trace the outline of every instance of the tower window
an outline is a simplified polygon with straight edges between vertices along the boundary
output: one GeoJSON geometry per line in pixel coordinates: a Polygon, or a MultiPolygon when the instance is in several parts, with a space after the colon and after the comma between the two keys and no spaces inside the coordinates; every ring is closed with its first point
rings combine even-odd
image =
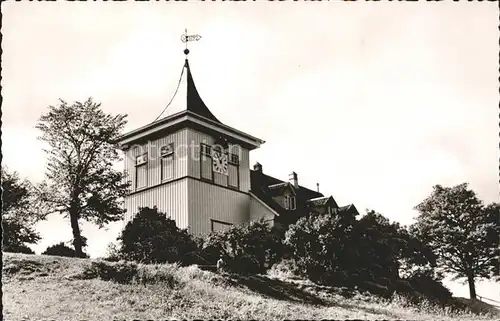
{"type": "Polygon", "coordinates": [[[239,165],[239,158],[237,154],[232,154],[231,152],[229,155],[229,163],[235,165],[239,165]]]}
{"type": "Polygon", "coordinates": [[[228,169],[228,186],[232,188],[239,189],[239,162],[238,155],[234,154],[229,154],[228,169]]]}
{"type": "Polygon", "coordinates": [[[200,171],[200,175],[201,179],[212,181],[213,181],[213,163],[211,153],[211,148],[210,146],[205,144],[201,144],[200,147],[200,162],[201,166],[200,171]]]}
{"type": "Polygon", "coordinates": [[[160,151],[161,159],[160,157],[161,167],[161,181],[165,181],[172,180],[174,177],[174,163],[173,158],[174,160],[173,142],[169,144],[161,147],[160,151]]]}
{"type": "Polygon", "coordinates": [[[138,189],[142,188],[147,186],[147,173],[148,175],[147,169],[148,155],[149,154],[146,153],[139,155],[136,158],[136,167],[135,188],[138,189]]]}

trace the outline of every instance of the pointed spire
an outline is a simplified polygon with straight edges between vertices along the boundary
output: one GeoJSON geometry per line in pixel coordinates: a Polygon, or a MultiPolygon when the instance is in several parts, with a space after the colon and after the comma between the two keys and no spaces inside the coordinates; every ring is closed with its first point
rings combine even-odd
{"type": "Polygon", "coordinates": [[[194,83],[191,71],[189,65],[188,58],[185,61],[185,66],[187,74],[187,104],[186,109],[194,113],[212,120],[221,123],[210,111],[201,98],[198,92],[194,83]]]}
{"type": "Polygon", "coordinates": [[[164,111],[163,117],[167,117],[182,111],[189,111],[193,113],[209,119],[216,122],[221,123],[210,111],[201,98],[194,83],[188,60],[189,49],[187,48],[187,43],[191,41],[197,41],[202,37],[199,35],[188,35],[186,29],[184,34],[181,37],[181,41],[186,43],[186,47],[184,51],[186,57],[181,76],[178,86],[171,101],[172,105],[168,104],[164,111]]]}

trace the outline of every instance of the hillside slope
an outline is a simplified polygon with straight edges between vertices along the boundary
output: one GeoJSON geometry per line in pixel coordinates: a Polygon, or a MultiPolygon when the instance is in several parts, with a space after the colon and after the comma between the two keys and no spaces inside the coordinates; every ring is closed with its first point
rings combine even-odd
{"type": "Polygon", "coordinates": [[[93,277],[84,273],[92,264],[92,260],[7,253],[3,253],[3,306],[4,320],[38,320],[55,319],[59,320],[168,319],[265,319],[278,320],[287,319],[361,319],[476,320],[492,320],[492,315],[451,314],[441,310],[427,308],[422,312],[423,307],[403,307],[403,302],[386,302],[365,296],[357,296],[347,299],[324,287],[315,289],[261,276],[249,277],[227,277],[200,270],[194,266],[184,268],[171,265],[141,266],[142,278],[153,282],[122,284],[93,277]]]}

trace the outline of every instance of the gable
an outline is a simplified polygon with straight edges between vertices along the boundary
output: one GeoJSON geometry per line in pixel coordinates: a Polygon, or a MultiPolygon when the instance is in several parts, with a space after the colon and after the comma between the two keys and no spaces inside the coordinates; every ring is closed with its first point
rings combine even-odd
{"type": "Polygon", "coordinates": [[[313,207],[325,207],[338,208],[338,206],[333,197],[331,196],[327,197],[324,197],[311,199],[307,201],[307,204],[313,207]]]}
{"type": "Polygon", "coordinates": [[[296,192],[295,189],[291,183],[287,182],[288,183],[282,183],[271,185],[267,187],[270,196],[275,197],[277,196],[292,195],[296,196],[296,192]]]}

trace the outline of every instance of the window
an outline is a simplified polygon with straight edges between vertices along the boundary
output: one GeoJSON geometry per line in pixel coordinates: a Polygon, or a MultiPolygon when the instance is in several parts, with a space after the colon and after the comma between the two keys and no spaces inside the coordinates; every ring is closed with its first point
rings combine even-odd
{"type": "Polygon", "coordinates": [[[213,167],[212,163],[211,150],[210,146],[209,146],[205,144],[201,144],[200,147],[200,164],[201,162],[200,175],[201,179],[212,181],[213,181],[213,167]]]}
{"type": "Polygon", "coordinates": [[[284,199],[284,205],[285,209],[290,210],[295,210],[296,208],[296,199],[294,196],[286,195],[284,199]]]}
{"type": "Polygon", "coordinates": [[[237,154],[229,154],[229,162],[230,164],[239,165],[239,158],[237,154]]]}
{"type": "Polygon", "coordinates": [[[170,144],[165,145],[160,148],[160,156],[163,157],[169,156],[174,154],[174,144],[172,143],[168,143],[170,144]]]}
{"type": "Polygon", "coordinates": [[[207,155],[211,155],[211,148],[210,146],[205,144],[202,144],[200,145],[201,153],[207,155]]]}
{"type": "Polygon", "coordinates": [[[229,164],[228,169],[228,186],[237,189],[239,189],[239,173],[238,166],[231,164],[229,164]]]}
{"type": "Polygon", "coordinates": [[[226,222],[211,219],[211,231],[221,231],[229,229],[233,224],[226,222]]]}
{"type": "Polygon", "coordinates": [[[239,160],[238,155],[234,154],[229,154],[228,167],[228,186],[237,189],[239,189],[239,160]]]}
{"type": "Polygon", "coordinates": [[[293,195],[291,198],[290,196],[290,210],[295,210],[296,208],[296,199],[293,195]]]}
{"type": "Polygon", "coordinates": [[[172,180],[174,177],[174,161],[173,163],[174,154],[173,143],[160,147],[160,152],[161,160],[160,158],[161,166],[161,181],[165,181],[172,180]]]}
{"type": "Polygon", "coordinates": [[[136,167],[135,188],[137,189],[142,188],[147,186],[147,169],[148,155],[149,154],[146,153],[136,156],[136,167]]]}

